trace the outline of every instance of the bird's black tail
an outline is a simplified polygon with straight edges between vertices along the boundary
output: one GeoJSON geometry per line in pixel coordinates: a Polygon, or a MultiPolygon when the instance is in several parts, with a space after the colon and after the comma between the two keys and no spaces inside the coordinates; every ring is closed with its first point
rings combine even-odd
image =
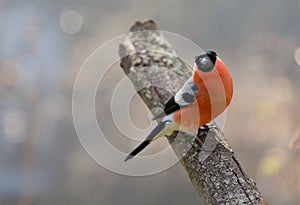
{"type": "Polygon", "coordinates": [[[160,122],[151,132],[144,141],[129,154],[124,161],[126,162],[128,160],[132,158],[140,152],[146,147],[148,146],[153,139],[154,138],[165,128],[166,122],[160,122]]]}
{"type": "Polygon", "coordinates": [[[143,141],[140,145],[133,150],[126,158],[124,161],[126,162],[128,160],[132,158],[145,148],[147,146],[150,144],[150,141],[143,141]]]}

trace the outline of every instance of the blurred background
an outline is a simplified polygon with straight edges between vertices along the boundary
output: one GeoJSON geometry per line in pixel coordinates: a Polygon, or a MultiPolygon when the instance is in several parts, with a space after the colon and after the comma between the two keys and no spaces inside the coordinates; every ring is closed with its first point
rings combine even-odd
{"type": "MultiPolygon", "coordinates": [[[[270,204],[300,204],[300,155],[299,151],[300,129],[300,1],[294,0],[239,1],[235,0],[219,1],[204,0],[200,2],[195,0],[179,1],[118,1],[64,0],[30,1],[0,0],[0,200],[0,204],[40,205],[53,204],[146,204],[200,204],[201,200],[183,169],[179,163],[164,172],[146,177],[131,177],[115,174],[101,167],[90,158],[84,150],[76,135],[72,119],[71,106],[73,85],[79,70],[84,61],[97,47],[111,39],[127,32],[134,21],[149,18],[154,20],[162,30],[178,33],[197,43],[201,48],[216,50],[229,67],[234,78],[235,90],[234,100],[229,109],[224,132],[247,174],[255,180],[266,201],[270,204]]],[[[112,122],[109,107],[109,98],[117,80],[125,76],[117,64],[112,69],[111,73],[97,98],[106,98],[96,109],[108,119],[104,125],[107,133],[121,139],[122,135],[118,132],[112,122]]],[[[149,125],[147,111],[138,98],[133,98],[131,106],[141,108],[141,114],[136,112],[132,118],[142,130],[149,125]]]]}

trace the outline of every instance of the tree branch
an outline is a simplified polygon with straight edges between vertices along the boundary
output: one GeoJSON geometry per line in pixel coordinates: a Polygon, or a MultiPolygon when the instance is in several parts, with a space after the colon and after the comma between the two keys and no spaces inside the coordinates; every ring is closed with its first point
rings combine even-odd
{"type": "MultiPolygon", "coordinates": [[[[261,194],[256,186],[255,182],[246,175],[219,128],[214,123],[209,123],[199,129],[197,138],[185,133],[179,133],[185,137],[176,137],[178,133],[174,132],[171,136],[168,136],[168,140],[175,152],[179,157],[187,150],[186,154],[180,160],[187,172],[193,184],[206,204],[264,204],[261,194]]],[[[141,22],[137,22],[131,26],[130,31],[124,41],[119,48],[119,53],[122,58],[121,62],[121,66],[136,88],[139,94],[145,103],[155,115],[158,113],[157,107],[163,108],[165,102],[182,86],[182,82],[191,76],[191,72],[177,56],[171,46],[159,31],[157,25],[151,20],[141,22]],[[157,87],[151,86],[162,82],[166,82],[167,90],[157,87]],[[146,30],[150,32],[137,32],[146,30]]]]}

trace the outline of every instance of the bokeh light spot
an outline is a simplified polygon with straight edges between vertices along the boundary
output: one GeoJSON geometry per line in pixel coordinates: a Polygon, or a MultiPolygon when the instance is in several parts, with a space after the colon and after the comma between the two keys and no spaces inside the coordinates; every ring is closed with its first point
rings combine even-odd
{"type": "Polygon", "coordinates": [[[295,60],[298,65],[300,66],[300,47],[296,49],[294,55],[295,60]]]}
{"type": "Polygon", "coordinates": [[[264,175],[267,176],[272,176],[276,174],[281,170],[283,166],[282,153],[277,149],[270,149],[262,159],[259,164],[259,172],[264,175]]]}
{"type": "Polygon", "coordinates": [[[7,140],[11,143],[14,144],[20,142],[21,142],[25,139],[26,129],[25,117],[24,117],[23,113],[13,110],[14,111],[10,111],[4,114],[2,118],[2,123],[4,128],[4,132],[7,140]]]}
{"type": "Polygon", "coordinates": [[[268,101],[261,101],[256,104],[255,113],[257,118],[261,120],[268,120],[273,118],[276,112],[276,108],[272,102],[268,101]]]}
{"type": "Polygon", "coordinates": [[[59,23],[60,25],[60,27],[65,33],[70,34],[74,34],[78,32],[82,27],[83,23],[83,19],[82,15],[78,12],[73,10],[68,10],[70,11],[66,11],[61,15],[59,23]]]}

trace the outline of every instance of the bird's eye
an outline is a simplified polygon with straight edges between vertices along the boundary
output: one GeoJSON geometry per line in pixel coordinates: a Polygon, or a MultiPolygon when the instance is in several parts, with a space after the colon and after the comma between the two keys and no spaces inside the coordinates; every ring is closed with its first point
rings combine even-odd
{"type": "Polygon", "coordinates": [[[196,59],[196,61],[195,62],[199,70],[204,71],[202,72],[207,72],[211,71],[214,67],[214,65],[210,59],[208,58],[210,57],[204,57],[196,59]]]}

